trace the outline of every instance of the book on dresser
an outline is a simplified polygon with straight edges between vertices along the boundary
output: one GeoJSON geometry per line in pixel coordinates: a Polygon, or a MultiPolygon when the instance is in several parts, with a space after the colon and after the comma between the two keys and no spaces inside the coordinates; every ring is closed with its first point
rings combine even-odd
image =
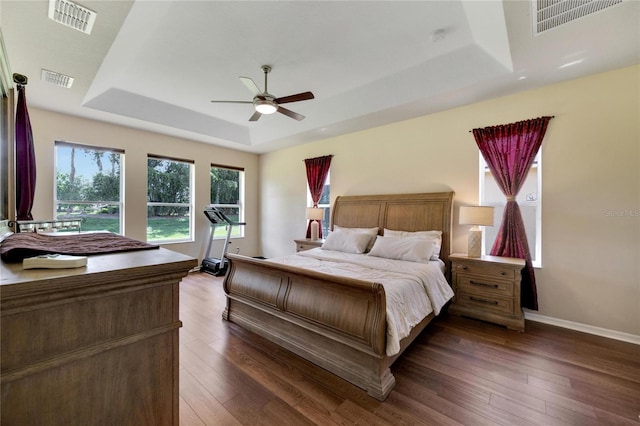
{"type": "Polygon", "coordinates": [[[76,268],[87,266],[87,256],[78,256],[59,254],[47,254],[23,259],[23,269],[53,269],[76,268]]]}

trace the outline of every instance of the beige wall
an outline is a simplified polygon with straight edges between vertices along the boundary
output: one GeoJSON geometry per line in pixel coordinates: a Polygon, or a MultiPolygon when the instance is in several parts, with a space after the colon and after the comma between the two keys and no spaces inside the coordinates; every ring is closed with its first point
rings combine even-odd
{"type": "MultiPolygon", "coordinates": [[[[243,254],[273,257],[295,252],[293,239],[303,236],[305,228],[306,180],[303,159],[328,154],[334,154],[331,170],[332,200],[338,195],[455,190],[454,222],[458,222],[458,206],[478,203],[478,153],[469,129],[553,114],[543,146],[543,252],[543,267],[537,271],[540,314],[555,318],[640,336],[640,157],[640,66],[635,66],[434,114],[395,124],[337,137],[260,156],[42,110],[30,107],[38,166],[38,180],[33,214],[37,218],[50,218],[53,214],[54,140],[125,149],[126,235],[144,241],[146,224],[146,155],[150,153],[195,160],[196,169],[196,242],[170,245],[165,247],[200,258],[204,255],[208,224],[201,212],[209,197],[209,163],[227,164],[246,168],[246,238],[233,241],[232,250],[239,248],[243,254]]],[[[454,225],[453,251],[466,252],[466,226],[454,225]]]]}
{"type": "MultiPolygon", "coordinates": [[[[259,254],[258,189],[258,155],[221,148],[215,146],[75,117],[30,107],[29,111],[32,125],[37,163],[37,176],[36,197],[33,208],[33,218],[47,220],[54,216],[54,141],[59,140],[97,146],[125,149],[125,235],[142,241],[146,240],[146,188],[147,154],[165,155],[169,157],[195,161],[195,242],[168,244],[162,246],[200,259],[205,255],[209,224],[201,210],[210,202],[210,182],[209,171],[211,163],[245,168],[245,219],[247,223],[244,239],[232,239],[231,249],[235,252],[238,247],[241,253],[252,256],[259,254]]],[[[217,258],[222,250],[222,241],[217,240],[212,248],[211,255],[217,258]]]]}
{"type": "MultiPolygon", "coordinates": [[[[542,268],[536,271],[541,315],[640,336],[640,66],[635,66],[442,112],[399,123],[324,140],[263,155],[260,160],[262,244],[264,256],[271,257],[295,252],[292,239],[302,237],[305,229],[306,179],[303,159],[328,154],[334,155],[331,167],[331,199],[338,195],[400,193],[455,190],[454,222],[457,222],[459,205],[478,203],[478,154],[470,129],[553,114],[543,145],[542,232],[542,268]]],[[[466,252],[466,226],[454,226],[453,251],[466,252]]]]}

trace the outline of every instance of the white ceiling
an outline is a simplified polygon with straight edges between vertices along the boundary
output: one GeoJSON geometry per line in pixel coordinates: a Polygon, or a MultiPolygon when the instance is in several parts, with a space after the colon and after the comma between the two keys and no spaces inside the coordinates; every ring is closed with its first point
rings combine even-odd
{"type": "Polygon", "coordinates": [[[436,112],[444,109],[630,65],[640,63],[640,1],[631,0],[534,36],[532,28],[532,5],[528,0],[356,1],[175,1],[164,0],[110,1],[77,1],[98,14],[91,36],[63,26],[47,18],[48,1],[1,0],[0,21],[11,69],[28,76],[27,97],[31,106],[258,153],[265,152],[436,112]],[[209,100],[251,100],[252,95],[237,77],[248,76],[263,90],[262,64],[270,65],[269,92],[279,97],[312,90],[316,99],[284,105],[307,118],[300,122],[280,114],[263,116],[256,122],[248,122],[254,108],[248,104],[216,104],[209,100]],[[43,68],[72,76],[76,80],[69,90],[39,80],[43,68]],[[444,38],[435,41],[434,32],[444,33],[444,38]]]}

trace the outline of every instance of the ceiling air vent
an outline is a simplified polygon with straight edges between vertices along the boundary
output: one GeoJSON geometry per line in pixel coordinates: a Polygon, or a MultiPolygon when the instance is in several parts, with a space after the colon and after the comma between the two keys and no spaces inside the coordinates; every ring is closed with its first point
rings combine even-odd
{"type": "Polygon", "coordinates": [[[60,73],[44,69],[42,69],[41,78],[43,81],[62,87],[66,88],[70,88],[73,84],[74,78],[60,73]]]}
{"type": "Polygon", "coordinates": [[[59,23],[87,34],[90,34],[96,18],[96,13],[86,8],[68,0],[49,0],[49,9],[48,14],[49,18],[59,23]]]}
{"type": "Polygon", "coordinates": [[[533,16],[534,36],[544,32],[572,21],[622,3],[624,0],[532,0],[534,11],[533,16]]]}

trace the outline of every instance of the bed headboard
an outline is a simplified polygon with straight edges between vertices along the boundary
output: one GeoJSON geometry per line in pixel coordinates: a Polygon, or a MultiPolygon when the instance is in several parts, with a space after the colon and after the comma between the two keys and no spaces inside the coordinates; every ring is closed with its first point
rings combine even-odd
{"type": "Polygon", "coordinates": [[[395,230],[410,231],[437,230],[442,231],[441,259],[446,263],[446,276],[449,277],[450,266],[449,255],[451,251],[451,229],[453,200],[454,192],[440,192],[438,193],[398,194],[384,195],[342,196],[337,197],[332,208],[331,229],[335,225],[346,227],[360,227],[369,228],[378,226],[381,236],[384,228],[395,230]]]}

